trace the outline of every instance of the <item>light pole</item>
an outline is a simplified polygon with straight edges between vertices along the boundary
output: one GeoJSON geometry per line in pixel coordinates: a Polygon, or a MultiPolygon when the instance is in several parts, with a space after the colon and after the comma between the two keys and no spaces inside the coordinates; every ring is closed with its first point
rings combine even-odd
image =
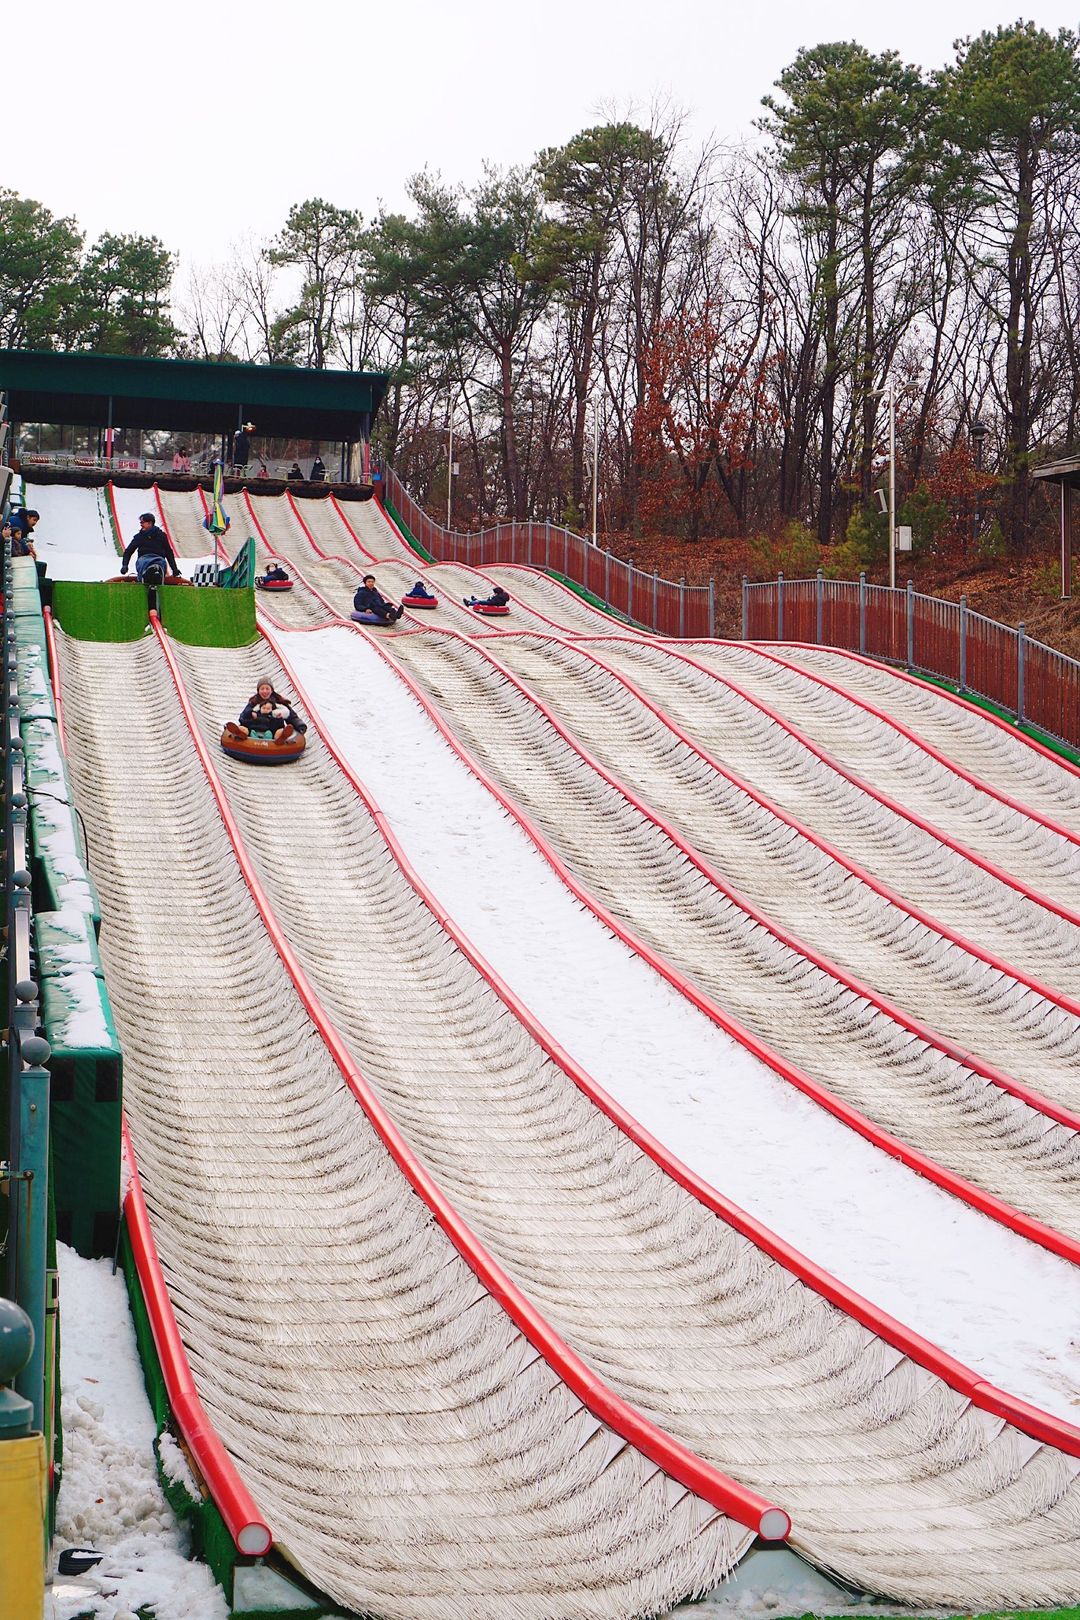
{"type": "MultiPolygon", "coordinates": [[[[896,574],[896,425],[894,384],[890,382],[869,396],[873,398],[886,396],[888,403],[889,441],[889,471],[887,505],[888,523],[889,579],[890,588],[895,588],[896,574]]],[[[882,492],[878,490],[879,501],[882,492]]]]}
{"type": "MultiPolygon", "coordinates": [[[[974,448],[975,475],[981,475],[983,466],[983,450],[984,442],[989,432],[987,425],[978,420],[973,420],[969,428],[969,435],[974,448]]],[[[981,522],[981,482],[977,479],[975,497],[973,544],[977,546],[981,522]]]]}
{"type": "Polygon", "coordinates": [[[598,542],[598,463],[599,441],[599,412],[594,402],[593,419],[592,499],[592,543],[595,548],[598,542]]]}
{"type": "Polygon", "coordinates": [[[452,395],[448,401],[448,456],[447,487],[447,510],[446,525],[447,531],[451,531],[452,523],[453,460],[453,416],[455,401],[452,395]]]}

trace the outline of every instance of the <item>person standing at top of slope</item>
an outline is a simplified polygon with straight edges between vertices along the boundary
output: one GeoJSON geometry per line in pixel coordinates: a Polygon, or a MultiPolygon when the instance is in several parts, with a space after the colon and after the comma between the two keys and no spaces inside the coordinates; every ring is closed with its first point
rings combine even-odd
{"type": "Polygon", "coordinates": [[[176,576],[180,573],[169,539],[162,529],[158,527],[152,514],[144,513],[139,516],[140,528],[124,551],[121,563],[121,574],[126,576],[131,556],[137,553],[136,576],[140,583],[144,580],[148,571],[156,570],[164,579],[167,564],[169,574],[176,576]]]}
{"type": "Polygon", "coordinates": [[[234,471],[242,476],[246,471],[250,455],[251,444],[250,436],[255,430],[255,423],[246,422],[233,434],[232,449],[232,459],[234,471]]]}

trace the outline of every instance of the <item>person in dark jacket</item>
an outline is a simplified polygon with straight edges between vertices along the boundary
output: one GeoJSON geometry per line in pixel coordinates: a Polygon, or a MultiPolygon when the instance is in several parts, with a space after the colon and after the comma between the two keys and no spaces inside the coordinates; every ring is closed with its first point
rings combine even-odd
{"type": "Polygon", "coordinates": [[[463,598],[463,603],[468,607],[506,607],[510,601],[510,595],[501,587],[495,585],[490,596],[484,600],[474,596],[469,598],[463,598]]]}
{"type": "Polygon", "coordinates": [[[11,535],[11,557],[36,557],[33,542],[33,532],[39,520],[39,514],[36,510],[23,508],[11,513],[9,519],[11,535]]]}
{"type": "Polygon", "coordinates": [[[325,481],[326,477],[326,468],[320,456],[316,455],[311,468],[310,477],[310,481],[325,481]]]}
{"type": "Polygon", "coordinates": [[[409,597],[421,600],[435,600],[434,594],[429,592],[421,580],[417,580],[405,594],[409,597]]]}
{"type": "Polygon", "coordinates": [[[290,577],[280,564],[274,562],[266,571],[262,577],[262,583],[285,583],[289,582],[290,577]]]}
{"type": "Polygon", "coordinates": [[[363,577],[362,585],[354,595],[354,612],[369,613],[389,623],[399,620],[405,610],[399,605],[395,605],[382,596],[376,586],[375,577],[369,574],[363,577]]]}
{"type": "Polygon", "coordinates": [[[284,740],[291,738],[295,732],[305,733],[307,724],[298,717],[288,699],[276,692],[271,681],[264,679],[258,683],[256,691],[249,699],[240,716],[239,722],[228,722],[225,729],[234,736],[247,736],[253,733],[269,733],[284,740]]]}
{"type": "Polygon", "coordinates": [[[136,554],[136,577],[141,583],[149,570],[158,569],[164,577],[167,568],[169,574],[177,577],[180,573],[172,547],[166,534],[158,527],[152,513],[140,514],[140,528],[123,553],[121,564],[121,574],[126,576],[131,557],[136,554]]]}
{"type": "Polygon", "coordinates": [[[232,449],[232,459],[234,468],[238,474],[244,475],[250,456],[250,436],[255,430],[255,423],[245,423],[233,434],[232,449]]]}
{"type": "Polygon", "coordinates": [[[303,473],[298,463],[294,460],[286,475],[287,481],[303,481],[304,477],[303,473]]]}

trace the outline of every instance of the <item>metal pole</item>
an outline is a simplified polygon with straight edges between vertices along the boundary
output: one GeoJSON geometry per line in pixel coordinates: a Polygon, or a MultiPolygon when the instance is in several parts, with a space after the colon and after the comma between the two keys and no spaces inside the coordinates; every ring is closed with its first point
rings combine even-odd
{"type": "Polygon", "coordinates": [[[1071,598],[1072,546],[1072,487],[1064,477],[1061,482],[1060,574],[1060,592],[1063,599],[1071,598]]]}
{"type": "Polygon", "coordinates": [[[448,469],[447,500],[447,514],[446,527],[449,532],[452,527],[452,498],[453,476],[453,422],[451,409],[448,422],[448,469]]]}
{"type": "Polygon", "coordinates": [[[654,568],[653,575],[652,604],[652,623],[654,631],[659,631],[658,594],[658,570],[654,568]]]}
{"type": "Polygon", "coordinates": [[[680,582],[679,605],[679,635],[680,639],[685,638],[686,596],[686,581],[685,576],[681,576],[680,582]]]}
{"type": "Polygon", "coordinates": [[[965,692],[967,669],[967,595],[961,594],[959,601],[959,671],[958,688],[961,693],[965,692]]]}
{"type": "MultiPolygon", "coordinates": [[[[604,578],[604,596],[605,604],[610,606],[611,602],[610,583],[610,573],[611,555],[610,551],[605,549],[604,578]]],[[[594,534],[594,544],[596,543],[594,534]]]]}
{"type": "Polygon", "coordinates": [[[865,654],[866,649],[866,577],[865,572],[860,572],[859,579],[859,652],[865,654]]]}
{"type": "Polygon", "coordinates": [[[815,597],[816,613],[815,640],[818,645],[823,643],[823,571],[819,568],[816,575],[816,584],[815,597]]]}
{"type": "Polygon", "coordinates": [[[777,607],[777,631],[776,638],[778,642],[782,642],[784,638],[784,576],[781,570],[778,576],[777,607]]]}
{"type": "Polygon", "coordinates": [[[716,601],[715,578],[710,575],[709,586],[709,632],[710,638],[715,639],[716,635],[716,601]]]}
{"type": "Polygon", "coordinates": [[[890,383],[889,388],[889,537],[890,587],[895,589],[896,581],[895,476],[895,390],[894,385],[890,383]]]}
{"type": "Polygon", "coordinates": [[[1016,715],[1018,721],[1022,721],[1024,717],[1025,703],[1025,651],[1026,645],[1025,622],[1021,621],[1017,628],[1018,635],[1017,644],[1017,698],[1016,715]]]}
{"type": "Polygon", "coordinates": [[[914,598],[913,581],[909,579],[906,586],[907,626],[907,669],[914,668],[914,598]]]}
{"type": "Polygon", "coordinates": [[[593,454],[592,477],[592,544],[596,547],[598,536],[598,459],[599,437],[599,413],[594,404],[593,421],[593,454]]]}
{"type": "Polygon", "coordinates": [[[749,608],[749,584],[747,575],[743,575],[741,586],[741,638],[744,642],[749,639],[748,630],[749,608]]]}

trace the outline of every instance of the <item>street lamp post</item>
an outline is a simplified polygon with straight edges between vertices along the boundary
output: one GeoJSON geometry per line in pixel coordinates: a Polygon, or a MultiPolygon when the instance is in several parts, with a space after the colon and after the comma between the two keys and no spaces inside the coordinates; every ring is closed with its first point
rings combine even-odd
{"type": "Polygon", "coordinates": [[[446,527],[449,532],[452,526],[453,456],[453,401],[448,405],[448,454],[447,477],[447,506],[446,527]]]}
{"type": "Polygon", "coordinates": [[[889,536],[890,588],[896,588],[896,527],[895,472],[896,433],[895,428],[895,386],[890,382],[887,387],[889,418],[889,536]]]}
{"type": "Polygon", "coordinates": [[[599,412],[594,403],[593,414],[593,448],[592,471],[592,545],[596,546],[598,542],[598,463],[599,441],[599,412]]]}
{"type": "MultiPolygon", "coordinates": [[[[969,433],[974,449],[975,473],[980,476],[983,468],[983,450],[984,442],[989,432],[988,426],[977,419],[970,424],[969,433]]],[[[976,547],[981,526],[981,483],[977,481],[975,496],[973,543],[976,547]]]]}

